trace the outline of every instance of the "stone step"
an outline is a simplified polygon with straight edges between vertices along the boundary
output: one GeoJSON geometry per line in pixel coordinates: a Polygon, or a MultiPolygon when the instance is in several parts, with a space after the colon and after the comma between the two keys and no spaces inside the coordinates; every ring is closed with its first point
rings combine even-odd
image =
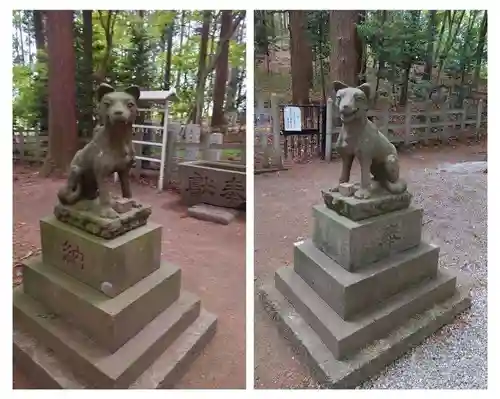
{"type": "Polygon", "coordinates": [[[379,260],[386,258],[392,254],[406,250],[419,245],[421,240],[422,220],[422,209],[410,208],[358,221],[351,220],[329,209],[324,204],[313,206],[313,212],[314,220],[313,241],[316,247],[349,271],[357,271],[379,260]]]}
{"type": "Polygon", "coordinates": [[[258,294],[271,318],[277,321],[277,325],[286,342],[291,345],[293,350],[309,368],[311,373],[322,388],[328,388],[347,389],[354,388],[363,381],[374,376],[399,357],[417,345],[445,325],[453,322],[454,317],[472,305],[469,295],[470,283],[459,277],[457,281],[457,289],[453,296],[406,321],[399,327],[382,338],[374,342],[351,357],[341,360],[336,359],[322,340],[285,297],[284,298],[271,282],[258,288],[258,294]]]}
{"type": "MultiPolygon", "coordinates": [[[[217,321],[215,316],[202,309],[199,316],[158,358],[129,388],[140,389],[147,389],[172,388],[210,341],[215,333],[217,321]]],[[[81,381],[69,370],[68,366],[55,357],[53,352],[38,342],[28,334],[21,331],[14,331],[14,355],[15,363],[23,372],[27,373],[30,380],[37,389],[55,389],[59,388],[66,389],[86,389],[86,384],[81,381]]]]}
{"type": "Polygon", "coordinates": [[[50,311],[67,320],[88,335],[91,339],[113,353],[140,331],[151,321],[179,298],[181,285],[181,270],[177,267],[163,261],[160,268],[114,298],[110,298],[86,284],[80,282],[58,269],[49,265],[44,264],[40,256],[26,261],[23,273],[23,283],[24,293],[41,303],[50,311]]]}
{"type": "Polygon", "coordinates": [[[294,254],[294,270],[337,314],[345,320],[351,319],[358,313],[374,307],[380,302],[401,291],[405,288],[426,278],[435,277],[438,269],[439,247],[423,243],[416,247],[393,255],[387,258],[374,263],[370,266],[354,273],[347,271],[336,262],[315,247],[310,239],[295,245],[294,254]]]}
{"type": "Polygon", "coordinates": [[[196,319],[200,313],[200,302],[197,297],[182,291],[178,300],[153,320],[142,330],[114,353],[110,353],[97,345],[80,331],[60,318],[52,314],[38,302],[22,292],[22,286],[14,289],[14,328],[23,331],[36,338],[40,343],[53,351],[56,357],[69,366],[73,374],[86,383],[89,387],[110,388],[126,388],[157,360],[160,354],[164,352],[196,319]]]}
{"type": "Polygon", "coordinates": [[[77,228],[57,220],[53,215],[40,220],[42,255],[44,263],[55,267],[111,297],[116,296],[156,270],[160,267],[161,251],[161,226],[154,223],[148,223],[113,239],[109,240],[95,236],[77,228]]]}
{"type": "Polygon", "coordinates": [[[318,335],[332,353],[336,359],[342,359],[355,353],[375,340],[381,338],[392,330],[396,328],[414,315],[427,309],[453,295],[456,288],[456,277],[442,271],[438,271],[437,277],[413,286],[381,303],[378,308],[348,321],[343,320],[327,303],[323,301],[303,279],[289,266],[279,268],[275,275],[275,282],[277,290],[289,300],[296,310],[318,335]]]}

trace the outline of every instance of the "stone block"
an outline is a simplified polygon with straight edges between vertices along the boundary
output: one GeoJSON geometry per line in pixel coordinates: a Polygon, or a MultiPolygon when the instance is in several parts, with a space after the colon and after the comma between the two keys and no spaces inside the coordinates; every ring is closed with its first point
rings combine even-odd
{"type": "Polygon", "coordinates": [[[163,262],[160,268],[114,298],[110,298],[86,284],[80,282],[56,268],[42,262],[40,256],[25,263],[23,278],[24,293],[43,304],[48,310],[68,321],[80,329],[94,341],[111,352],[115,352],[147,325],[151,321],[179,298],[181,283],[181,272],[179,268],[163,262]]]}
{"type": "Polygon", "coordinates": [[[192,161],[188,162],[183,162],[178,165],[178,171],[180,186],[180,192],[183,203],[189,206],[204,203],[211,205],[229,208],[244,209],[246,202],[246,166],[238,163],[205,161],[192,161]]]}
{"type": "Polygon", "coordinates": [[[338,192],[334,192],[323,190],[322,194],[326,207],[336,212],[340,215],[356,221],[365,219],[408,208],[411,202],[412,196],[408,191],[401,194],[391,194],[382,190],[375,190],[372,197],[368,199],[358,199],[352,196],[358,187],[354,184],[345,183],[340,185],[338,192]]]}
{"type": "Polygon", "coordinates": [[[391,254],[406,250],[418,245],[421,239],[422,219],[422,210],[413,208],[393,212],[360,221],[353,221],[329,209],[324,205],[315,205],[313,209],[314,222],[313,239],[315,246],[338,263],[348,271],[356,271],[391,254]]]}
{"type": "Polygon", "coordinates": [[[433,245],[422,243],[417,247],[395,254],[388,258],[378,261],[356,273],[352,273],[346,270],[337,263],[315,247],[311,240],[306,240],[305,242],[297,243],[294,250],[294,270],[342,319],[349,320],[359,313],[380,305],[382,301],[412,285],[421,282],[424,278],[435,278],[438,268],[439,248],[433,245]]]}
{"type": "Polygon", "coordinates": [[[107,239],[112,239],[146,224],[152,210],[150,205],[142,204],[133,199],[123,198],[118,197],[113,199],[113,207],[120,217],[113,219],[103,218],[98,215],[99,203],[97,200],[82,200],[73,205],[69,205],[57,204],[54,209],[54,214],[58,220],[73,226],[96,236],[107,239]]]}
{"type": "Polygon", "coordinates": [[[76,279],[85,283],[111,297],[116,296],[156,270],[160,267],[161,245],[161,226],[153,223],[137,228],[111,240],[100,238],[62,222],[52,216],[40,220],[42,251],[42,255],[44,263],[58,268],[76,279]]]}
{"type": "Polygon", "coordinates": [[[132,384],[150,367],[157,361],[161,354],[165,352],[198,318],[200,314],[200,300],[193,295],[185,292],[181,293],[179,299],[144,327],[141,331],[128,341],[118,350],[112,353],[102,348],[69,323],[53,314],[45,307],[22,292],[22,285],[14,290],[14,336],[19,331],[32,337],[36,337],[36,341],[53,352],[54,356],[62,363],[66,365],[74,376],[85,383],[88,388],[127,388],[132,384]]]}
{"type": "Polygon", "coordinates": [[[445,325],[452,322],[457,315],[470,307],[471,303],[469,295],[470,283],[460,278],[457,283],[457,289],[453,296],[406,321],[391,333],[367,346],[351,357],[341,360],[336,359],[317,333],[313,330],[287,299],[280,294],[273,284],[269,283],[258,288],[258,294],[266,310],[272,319],[277,321],[278,328],[293,351],[300,360],[308,366],[313,376],[322,388],[339,389],[352,389],[371,377],[375,376],[387,366],[445,325]]]}
{"type": "Polygon", "coordinates": [[[342,197],[343,196],[349,197],[353,195],[357,188],[354,183],[342,183],[340,184],[339,185],[339,193],[342,197]]]}
{"type": "MultiPolygon", "coordinates": [[[[173,388],[194,361],[200,354],[215,334],[217,321],[215,316],[202,309],[200,315],[165,352],[161,353],[155,362],[130,385],[128,389],[164,389],[173,388]]],[[[30,335],[18,330],[14,330],[14,358],[15,364],[29,379],[37,389],[80,389],[91,388],[91,386],[75,376],[67,365],[62,362],[54,355],[53,351],[43,345],[30,335]]]]}
{"type": "Polygon", "coordinates": [[[413,286],[402,292],[391,297],[373,309],[349,321],[344,320],[325,302],[312,289],[291,267],[286,266],[279,269],[275,275],[275,287],[292,305],[297,312],[325,344],[334,357],[341,360],[354,354],[374,341],[382,338],[417,314],[431,308],[436,304],[449,298],[456,292],[456,277],[447,272],[439,271],[436,278],[425,280],[421,283],[413,286]]]}
{"type": "Polygon", "coordinates": [[[199,204],[188,208],[188,216],[201,220],[208,221],[220,224],[227,225],[234,219],[238,212],[238,211],[233,209],[227,208],[223,208],[205,204],[199,204]]]}

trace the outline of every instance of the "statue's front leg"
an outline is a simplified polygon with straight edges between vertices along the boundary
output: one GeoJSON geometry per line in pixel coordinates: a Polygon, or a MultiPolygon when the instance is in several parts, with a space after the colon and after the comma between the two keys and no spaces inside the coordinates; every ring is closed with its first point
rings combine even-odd
{"type": "Polygon", "coordinates": [[[123,198],[132,198],[130,182],[130,178],[129,174],[130,170],[127,166],[127,168],[123,169],[118,172],[118,176],[119,176],[122,194],[123,198]]]}
{"type": "Polygon", "coordinates": [[[370,170],[372,162],[372,158],[365,155],[360,155],[359,159],[361,170],[361,183],[360,188],[354,194],[355,197],[359,199],[366,199],[370,198],[371,194],[370,190],[371,182],[371,177],[370,170]]]}
{"type": "Polygon", "coordinates": [[[108,170],[104,167],[97,167],[95,171],[96,180],[99,192],[99,216],[106,218],[114,219],[119,217],[119,214],[111,207],[110,184],[106,181],[106,177],[110,174],[108,170]]]}
{"type": "Polygon", "coordinates": [[[342,164],[340,177],[339,178],[339,185],[335,187],[330,191],[335,192],[339,191],[339,186],[340,184],[349,182],[350,178],[350,175],[354,158],[354,155],[349,153],[343,152],[342,151],[341,156],[342,164]]]}

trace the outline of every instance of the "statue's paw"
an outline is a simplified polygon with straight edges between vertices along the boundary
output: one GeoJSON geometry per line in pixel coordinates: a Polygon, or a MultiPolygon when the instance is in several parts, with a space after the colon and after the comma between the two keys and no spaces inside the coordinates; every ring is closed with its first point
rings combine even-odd
{"type": "Polygon", "coordinates": [[[371,194],[369,190],[365,189],[359,189],[354,193],[354,197],[358,199],[366,199],[370,198],[371,194]]]}
{"type": "Polygon", "coordinates": [[[102,207],[99,211],[99,216],[103,218],[110,219],[114,219],[119,218],[119,214],[111,207],[102,207]]]}
{"type": "Polygon", "coordinates": [[[339,185],[338,185],[334,187],[329,189],[330,192],[339,192],[339,185]]]}

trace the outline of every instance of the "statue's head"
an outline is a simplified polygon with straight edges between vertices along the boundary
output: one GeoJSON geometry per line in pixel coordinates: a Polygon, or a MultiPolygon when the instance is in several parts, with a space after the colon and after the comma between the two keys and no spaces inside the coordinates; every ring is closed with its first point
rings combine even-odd
{"type": "Polygon", "coordinates": [[[119,123],[131,124],[134,122],[137,115],[137,102],[140,96],[140,88],[134,85],[127,88],[123,91],[117,91],[110,85],[104,83],[99,86],[97,93],[97,97],[99,104],[99,116],[101,123],[113,125],[119,123]]]}
{"type": "Polygon", "coordinates": [[[371,88],[369,84],[365,83],[357,87],[350,87],[342,82],[334,81],[333,85],[336,99],[335,103],[338,108],[342,122],[348,123],[361,118],[366,118],[366,114],[369,107],[369,103],[371,94],[371,88]]]}

